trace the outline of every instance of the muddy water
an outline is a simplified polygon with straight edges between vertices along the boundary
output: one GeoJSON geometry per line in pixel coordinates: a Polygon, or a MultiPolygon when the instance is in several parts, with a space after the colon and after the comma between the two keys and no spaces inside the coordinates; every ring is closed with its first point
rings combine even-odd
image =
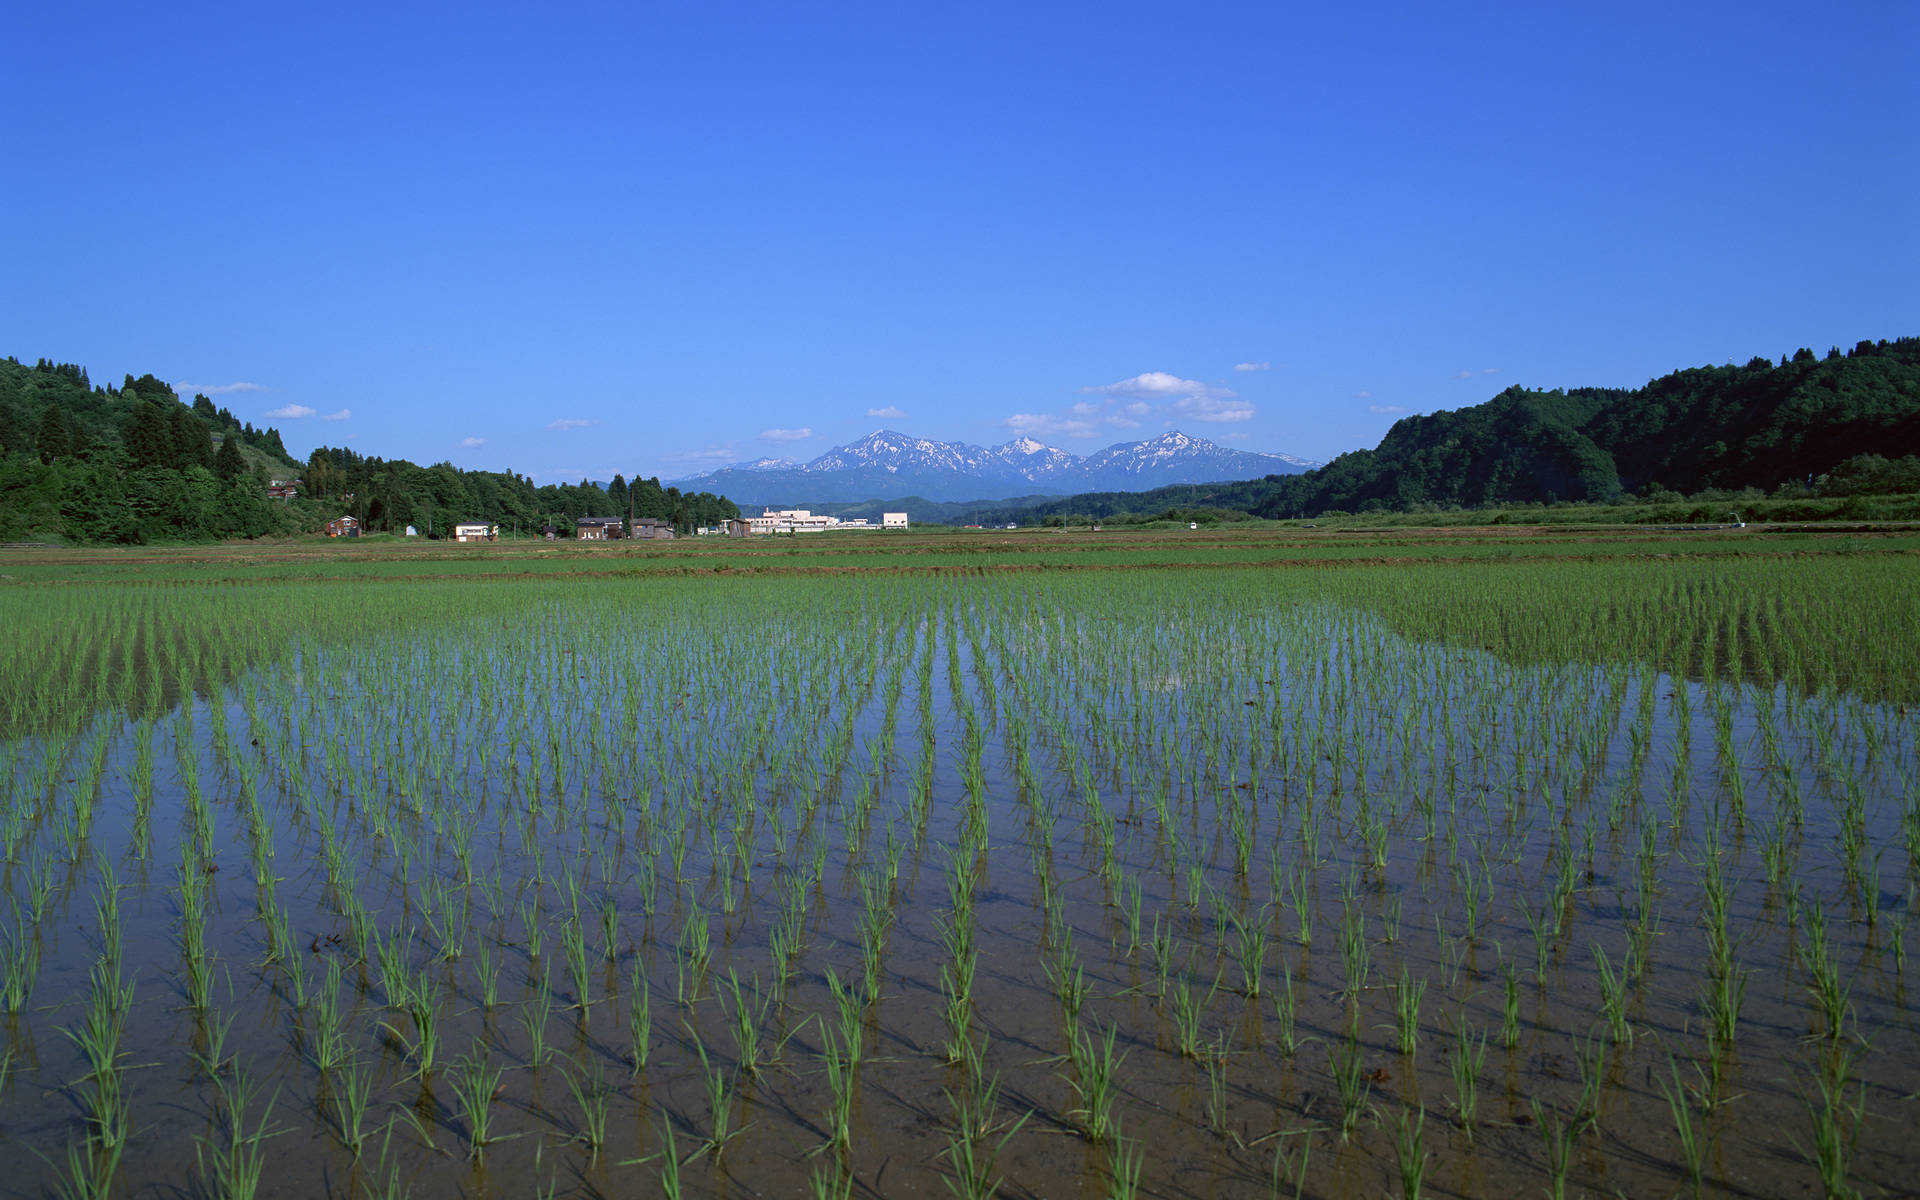
{"type": "MultiPolygon", "coordinates": [[[[118,978],[134,989],[117,1058],[130,1129],[111,1178],[115,1195],[218,1192],[214,1159],[241,1134],[262,1133],[259,1196],[665,1194],[669,1129],[681,1195],[808,1195],[811,1175],[860,1195],[950,1195],[957,1104],[995,1091],[980,1152],[1004,1195],[1106,1197],[1118,1163],[1138,1156],[1141,1195],[1397,1195],[1410,1153],[1431,1195],[1519,1195],[1552,1188],[1562,1146],[1565,1194],[1669,1195],[1690,1190],[1665,1083],[1699,1132],[1704,1195],[1818,1195],[1813,1109],[1841,1060],[1846,1178],[1869,1194],[1901,1192],[1920,1164],[1907,1130],[1920,1061],[1901,962],[1908,878],[1900,814],[1913,795],[1913,718],[1855,701],[1607,671],[1568,675],[1401,643],[1353,618],[1209,628],[1142,651],[1150,683],[1139,687],[1070,636],[1025,646],[935,616],[882,643],[872,675],[688,681],[641,695],[641,741],[596,759],[589,739],[634,702],[588,667],[568,678],[508,653],[497,663],[502,689],[557,688],[564,702],[479,724],[456,684],[460,639],[413,648],[412,687],[446,723],[417,734],[366,729],[393,680],[360,675],[372,655],[267,667],[151,725],[156,764],[149,798],[137,784],[137,726],[94,724],[75,737],[48,792],[10,791],[14,952],[38,950],[30,1001],[7,1021],[0,1130],[5,1195],[42,1195],[102,1151],[87,1141],[97,1083],[75,1039],[108,939],[99,906],[110,870],[119,900],[118,978]],[[877,1001],[856,1005],[860,1048],[847,1146],[827,1147],[833,1096],[822,1054],[840,1011],[827,979],[861,976],[863,882],[889,912],[877,1001]],[[970,807],[985,815],[987,847],[969,884],[979,952],[968,1029],[978,1067],[948,1063],[942,929],[970,807]],[[1059,976],[1077,967],[1087,987],[1074,1028],[1115,1038],[1118,1137],[1087,1138],[1059,976]],[[1732,1047],[1708,1045],[1705,863],[1717,853],[1744,998],[1732,1047]],[[213,1003],[190,1006],[179,885],[183,871],[205,881],[213,1003]],[[431,1068],[376,949],[356,946],[356,904],[428,998],[439,1040],[431,1068]],[[1809,985],[1808,922],[1819,911],[1846,996],[1839,1036],[1831,1036],[1809,985]],[[457,1095],[463,1056],[500,1068],[483,1148],[457,1095]],[[1486,1041],[1474,1123],[1462,1121],[1453,1067],[1459,1027],[1486,1041]],[[314,1034],[332,966],[348,1065],[320,1068],[314,1034]],[[358,1155],[342,1143],[338,1095],[356,1071],[371,1093],[358,1155]],[[732,1020],[734,978],[755,1012],[762,1061],[744,1070],[732,1020]],[[1624,979],[1625,1036],[1610,1033],[1595,945],[1624,979]],[[82,837],[74,816],[94,735],[107,763],[82,837]],[[647,1062],[636,1069],[629,1021],[636,975],[652,1014],[647,1062]],[[775,986],[774,936],[791,909],[802,937],[784,986],[775,986]],[[579,896],[587,994],[572,979],[562,933],[579,896]],[[1412,1048],[1400,1046],[1401,986],[1422,987],[1412,1048]],[[569,1083],[606,1094],[603,1144],[593,1149],[589,1109],[569,1083]],[[285,906],[292,953],[277,953],[262,908],[285,906]],[[715,1150],[711,1078],[718,1074],[730,1137],[715,1150]],[[1849,794],[1861,808],[1853,870],[1842,846],[1849,794]],[[756,737],[741,698],[768,695],[769,731],[756,737]],[[924,725],[915,668],[927,651],[931,726],[924,725]],[[1236,949],[1259,942],[1256,997],[1236,949]],[[709,960],[693,963],[688,928],[708,927],[709,960]],[[605,901],[619,917],[610,957],[599,928],[605,901]],[[559,744],[545,733],[555,711],[578,712],[559,744]],[[914,779],[930,732],[932,772],[924,799],[914,779]],[[968,713],[984,748],[968,784],[968,713]],[[452,901],[458,953],[434,930],[452,901]],[[1509,977],[1517,998],[1513,1045],[1503,1035],[1509,977]],[[1358,1073],[1358,1101],[1342,1102],[1340,1065],[1358,1073]],[[1245,871],[1236,862],[1234,828],[1251,830],[1245,871]],[[1198,1012],[1192,1040],[1181,1034],[1181,996],[1198,1012]],[[1291,1050],[1277,1000],[1293,995],[1291,1050]],[[1643,921],[1645,960],[1625,967],[1643,921]],[[1567,877],[1560,919],[1542,916],[1567,877]],[[1787,865],[1768,880],[1769,840],[1787,865]]],[[[47,750],[34,739],[13,745],[16,782],[47,750]]]]}

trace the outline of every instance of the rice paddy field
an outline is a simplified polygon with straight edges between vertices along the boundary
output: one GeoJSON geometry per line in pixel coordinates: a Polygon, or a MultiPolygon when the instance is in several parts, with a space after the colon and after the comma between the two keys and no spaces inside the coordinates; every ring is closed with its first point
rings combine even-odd
{"type": "Polygon", "coordinates": [[[820,1197],[1869,1196],[1913,1194],[1920,1171],[1920,1050],[1905,962],[1920,849],[1920,560],[1907,537],[1762,541],[1395,533],[1391,542],[1355,537],[948,539],[588,554],[533,548],[472,557],[352,546],[160,554],[0,551],[0,1196],[816,1196],[820,1197]]]}

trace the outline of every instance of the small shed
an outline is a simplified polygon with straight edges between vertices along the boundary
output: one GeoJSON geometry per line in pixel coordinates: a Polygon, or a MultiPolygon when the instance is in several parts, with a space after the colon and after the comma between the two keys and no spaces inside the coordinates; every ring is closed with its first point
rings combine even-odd
{"type": "Polygon", "coordinates": [[[724,521],[722,528],[726,536],[744,538],[752,536],[754,531],[752,523],[744,518],[735,518],[724,521]]]}
{"type": "Polygon", "coordinates": [[[329,522],[326,527],[327,537],[359,537],[361,530],[358,519],[350,515],[344,515],[329,522]]]}
{"type": "Polygon", "coordinates": [[[671,522],[650,518],[639,518],[630,523],[630,536],[635,539],[658,540],[672,540],[676,534],[671,522]]]}

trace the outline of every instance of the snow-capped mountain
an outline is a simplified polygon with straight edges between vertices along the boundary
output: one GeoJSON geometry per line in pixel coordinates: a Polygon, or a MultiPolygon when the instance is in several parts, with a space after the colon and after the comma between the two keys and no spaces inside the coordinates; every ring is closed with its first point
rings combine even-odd
{"type": "Polygon", "coordinates": [[[1023,495],[1148,489],[1173,484],[1216,482],[1303,471],[1319,464],[1290,455],[1238,451],[1175,431],[1141,442],[1115,444],[1083,458],[1026,436],[992,447],[911,437],[891,430],[878,430],[862,438],[832,449],[802,465],[783,460],[762,459],[676,482],[683,491],[717,491],[743,506],[849,502],[917,496],[936,501],[991,500],[1023,495]]]}
{"type": "Polygon", "coordinates": [[[941,442],[912,437],[887,430],[877,430],[863,438],[830,450],[807,463],[804,468],[807,472],[834,472],[876,468],[893,474],[905,470],[924,470],[978,473],[985,464],[990,451],[956,442],[941,442]]]}

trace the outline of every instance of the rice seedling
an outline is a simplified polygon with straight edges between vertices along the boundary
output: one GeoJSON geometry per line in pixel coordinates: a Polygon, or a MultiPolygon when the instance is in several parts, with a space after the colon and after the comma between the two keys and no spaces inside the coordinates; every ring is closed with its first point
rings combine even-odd
{"type": "Polygon", "coordinates": [[[1417,1200],[1422,1195],[1425,1175],[1431,1155],[1424,1147],[1423,1131],[1425,1115],[1425,1108],[1416,1108],[1411,1115],[1403,1108],[1396,1119],[1394,1131],[1394,1148],[1402,1185],[1402,1195],[1408,1200],[1417,1200]]]}
{"type": "Polygon", "coordinates": [[[458,1108],[467,1125],[469,1157],[479,1157],[493,1140],[491,1120],[492,1107],[501,1087],[502,1068],[490,1064],[484,1043],[476,1042],[468,1053],[455,1061],[451,1082],[458,1108]]]}
{"type": "Polygon", "coordinates": [[[1477,1038],[1470,1035],[1464,1013],[1455,1021],[1455,1043],[1449,1065],[1455,1088],[1455,1110],[1463,1130],[1471,1138],[1478,1110],[1478,1084],[1486,1053],[1486,1035],[1483,1031],[1477,1038]]]}
{"type": "Polygon", "coordinates": [[[629,988],[628,1022],[629,1042],[629,1060],[634,1075],[638,1075],[645,1070],[650,1054],[651,1032],[651,1013],[649,991],[639,966],[636,962],[629,988]]]}
{"type": "Polygon", "coordinates": [[[1219,1136],[1229,1136],[1227,1070],[1230,1057],[1223,1033],[1218,1040],[1203,1047],[1198,1059],[1207,1079],[1207,1114],[1209,1130],[1219,1136]]]}
{"type": "Polygon", "coordinates": [[[845,1150],[850,1146],[853,1101],[855,1094],[855,1058],[852,1048],[837,1039],[835,1032],[822,1021],[820,1058],[827,1078],[830,1096],[826,1118],[828,1138],[823,1149],[845,1150]]]}
{"type": "Polygon", "coordinates": [[[1421,1004],[1426,988],[1426,980],[1413,980],[1403,963],[1399,980],[1394,989],[1396,1018],[1396,1031],[1398,1047],[1401,1054],[1409,1056],[1416,1052],[1421,1004]]]}
{"type": "Polygon", "coordinates": [[[1685,1089],[1681,1081],[1677,1065],[1669,1058],[1670,1087],[1665,1077],[1658,1084],[1667,1102],[1676,1131],[1683,1166],[1690,1191],[1696,1198],[1702,1193],[1704,1160],[1703,1131],[1696,1127],[1685,1089]]]}
{"type": "Polygon", "coordinates": [[[1531,1100],[1529,1104],[1535,1126],[1540,1133],[1545,1153],[1547,1176],[1546,1192],[1551,1200],[1564,1200],[1566,1184],[1571,1164],[1573,1143],[1576,1131],[1574,1123],[1561,1121],[1557,1115],[1542,1109],[1537,1100],[1531,1100]]]}
{"type": "Polygon", "coordinates": [[[1136,1200],[1140,1194],[1141,1180],[1145,1159],[1144,1149],[1137,1143],[1129,1143],[1121,1137],[1117,1125],[1113,1129],[1112,1148],[1109,1155],[1109,1176],[1106,1200],[1136,1200]]]}
{"type": "MultiPolygon", "coordinates": [[[[591,1158],[597,1159],[607,1140],[607,1126],[611,1092],[603,1071],[596,1065],[591,1071],[561,1072],[569,1093],[579,1114],[580,1124],[576,1139],[586,1146],[591,1158]]],[[[724,1143],[725,1131],[720,1118],[715,1116],[715,1137],[724,1143]]],[[[712,1151],[717,1158],[719,1151],[717,1143],[712,1151]]]]}
{"type": "Polygon", "coordinates": [[[1335,1046],[1329,1045],[1329,1063],[1339,1101],[1339,1132],[1342,1143],[1349,1140],[1365,1112],[1371,1085],[1364,1072],[1357,1028],[1350,1022],[1346,1034],[1335,1046]]]}
{"type": "Polygon", "coordinates": [[[1502,1046],[1510,1051],[1518,1045],[1520,1033],[1519,1016],[1519,986],[1517,973],[1512,964],[1502,961],[1502,1046]]]}
{"type": "Polygon", "coordinates": [[[996,1194],[1001,1182],[997,1165],[999,1154],[1026,1123],[1031,1114],[1024,1114],[1009,1124],[998,1116],[998,1081],[976,1079],[973,1085],[957,1093],[949,1089],[947,1094],[955,1118],[944,1154],[948,1161],[948,1172],[943,1181],[959,1200],[986,1200],[996,1194]]]}
{"type": "Polygon", "coordinates": [[[822,1163],[810,1168],[808,1177],[809,1195],[813,1200],[852,1200],[854,1177],[837,1163],[830,1164],[822,1163]]]}
{"type": "Polygon", "coordinates": [[[1080,1099],[1080,1105],[1068,1114],[1078,1117],[1081,1130],[1088,1139],[1096,1143],[1106,1141],[1114,1130],[1113,1106],[1117,1097],[1117,1077],[1120,1064],[1126,1057],[1125,1053],[1114,1056],[1116,1029],[1109,1024],[1102,1039],[1096,1042],[1094,1036],[1075,1026],[1069,1044],[1073,1073],[1070,1081],[1080,1099]]]}
{"type": "Polygon", "coordinates": [[[1803,957],[1808,974],[1807,989],[1815,1001],[1818,1015],[1822,1018],[1827,1039],[1831,1042],[1838,1042],[1843,1033],[1850,1005],[1851,986],[1841,984],[1838,964],[1831,953],[1824,910],[1816,903],[1805,904],[1802,911],[1806,930],[1806,940],[1803,957]]]}
{"type": "Polygon", "coordinates": [[[250,1128],[245,1117],[257,1094],[242,1072],[236,1072],[220,1086],[220,1128],[195,1141],[195,1161],[208,1193],[223,1200],[249,1200],[258,1193],[265,1167],[265,1141],[281,1132],[268,1126],[276,1096],[269,1097],[257,1121],[250,1128]]]}
{"type": "Polygon", "coordinates": [[[53,1194],[61,1200],[105,1200],[112,1195],[114,1181],[119,1169],[122,1149],[119,1145],[107,1148],[98,1147],[91,1138],[69,1143],[66,1155],[65,1172],[54,1178],[53,1194]]]}
{"type": "Polygon", "coordinates": [[[1302,1136],[1297,1158],[1286,1150],[1288,1133],[1278,1133],[1269,1173],[1269,1193],[1275,1200],[1279,1200],[1283,1183],[1290,1175],[1293,1183],[1293,1200],[1300,1200],[1311,1159],[1311,1140],[1309,1136],[1302,1136]]]}
{"type": "Polygon", "coordinates": [[[1182,1057],[1196,1059],[1200,1057],[1202,1046],[1200,1031],[1200,1021],[1203,1004],[1196,996],[1186,981],[1182,979],[1173,992],[1172,1014],[1174,1023],[1176,1048],[1182,1057]]]}
{"type": "Polygon", "coordinates": [[[366,1122],[373,1088],[372,1068],[364,1062],[350,1058],[343,1062],[333,1080],[331,1093],[334,1122],[332,1131],[343,1147],[357,1159],[361,1154],[367,1138],[366,1122]]]}
{"type": "Polygon", "coordinates": [[[545,970],[537,979],[532,997],[523,1002],[521,1009],[521,1022],[528,1039],[528,1065],[537,1070],[544,1062],[547,1056],[546,1036],[552,1010],[552,995],[545,970]]]}
{"type": "Polygon", "coordinates": [[[1604,1040],[1596,1035],[1589,1035],[1575,1046],[1573,1054],[1581,1081],[1581,1090],[1570,1125],[1577,1130],[1594,1131],[1598,1129],[1598,1124],[1601,1090],[1603,1086],[1607,1047],[1604,1040]]]}
{"type": "Polygon", "coordinates": [[[1625,970],[1615,972],[1603,948],[1596,942],[1592,947],[1600,990],[1602,1010],[1615,1044],[1624,1044],[1631,1041],[1632,1033],[1626,1013],[1626,1000],[1627,980],[1625,970]]]}
{"type": "Polygon", "coordinates": [[[733,1122],[733,1093],[726,1073],[711,1063],[698,1033],[689,1026],[694,1046],[699,1058],[701,1077],[707,1094],[710,1132],[697,1153],[703,1153],[718,1161],[729,1141],[744,1131],[744,1127],[734,1127],[733,1122]]]}
{"type": "Polygon", "coordinates": [[[1804,1094],[1802,1098],[1811,1124],[1810,1144],[1800,1151],[1816,1169],[1824,1196],[1831,1200],[1852,1200],[1861,1194],[1850,1182],[1848,1162],[1866,1115],[1866,1094],[1864,1085],[1856,1089],[1852,1101],[1846,1099],[1851,1072],[1856,1060],[1852,1052],[1835,1052],[1829,1055],[1826,1068],[1813,1079],[1816,1094],[1804,1094]]]}

